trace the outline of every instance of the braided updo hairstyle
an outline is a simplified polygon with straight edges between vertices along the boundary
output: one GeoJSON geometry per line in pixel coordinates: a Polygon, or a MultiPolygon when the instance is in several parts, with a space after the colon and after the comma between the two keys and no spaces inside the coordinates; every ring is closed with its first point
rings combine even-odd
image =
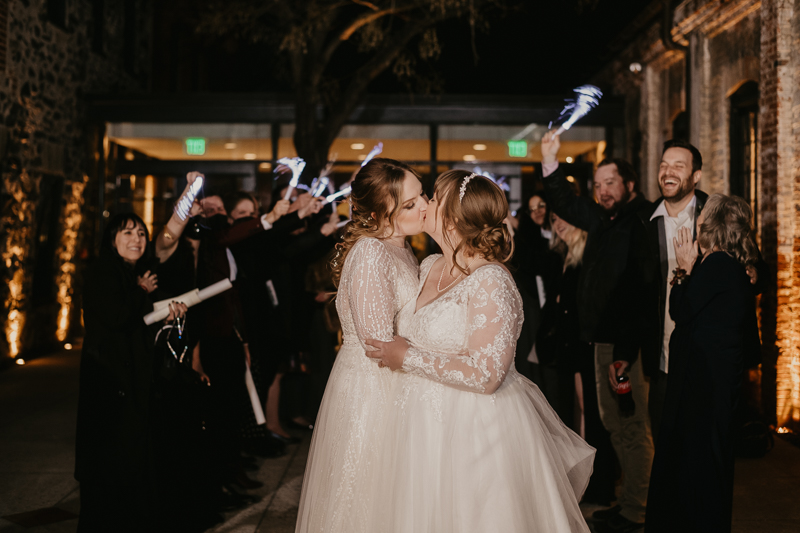
{"type": "Polygon", "coordinates": [[[346,225],[341,242],[336,247],[337,251],[332,261],[332,276],[335,284],[338,285],[344,263],[349,251],[358,240],[365,237],[384,238],[387,225],[390,232],[388,236],[393,232],[395,220],[402,207],[402,197],[405,178],[407,171],[421,181],[420,175],[412,168],[406,164],[392,159],[382,158],[375,158],[360,169],[351,184],[352,190],[349,199],[352,209],[351,221],[346,225]]]}
{"type": "Polygon", "coordinates": [[[458,251],[463,251],[467,256],[481,255],[488,261],[506,263],[513,254],[514,244],[509,231],[504,222],[510,211],[505,194],[493,181],[484,176],[477,175],[470,179],[464,189],[463,198],[459,198],[464,179],[470,172],[459,170],[452,170],[442,174],[437,178],[434,188],[434,194],[438,201],[436,212],[437,222],[442,225],[442,231],[444,240],[453,250],[453,265],[466,275],[470,274],[457,260],[458,251]],[[455,247],[445,229],[452,226],[462,239],[455,247]]]}

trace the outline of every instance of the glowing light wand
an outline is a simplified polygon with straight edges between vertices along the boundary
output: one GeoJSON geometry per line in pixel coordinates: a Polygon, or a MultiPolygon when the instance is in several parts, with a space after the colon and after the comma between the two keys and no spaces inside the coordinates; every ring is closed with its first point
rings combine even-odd
{"type": "Polygon", "coordinates": [[[198,176],[190,187],[188,191],[183,195],[175,206],[174,211],[175,214],[181,221],[185,221],[189,214],[192,206],[197,196],[203,185],[204,181],[203,176],[198,176]]]}
{"type": "Polygon", "coordinates": [[[326,203],[329,203],[341,197],[343,197],[351,193],[352,190],[350,186],[349,186],[341,190],[336,193],[326,196],[326,203]]]}
{"type": "Polygon", "coordinates": [[[379,142],[369,153],[364,160],[360,166],[363,167],[371,160],[382,152],[383,148],[383,143],[379,142]]]}
{"type": "Polygon", "coordinates": [[[276,161],[278,163],[283,164],[290,168],[293,174],[293,176],[283,200],[289,200],[292,192],[297,186],[302,172],[306,165],[305,161],[301,158],[295,157],[293,158],[282,158],[276,161]]]}
{"type": "Polygon", "coordinates": [[[602,91],[597,87],[590,85],[584,85],[573,90],[577,98],[566,100],[567,104],[559,115],[559,119],[569,115],[569,117],[556,130],[555,135],[559,135],[568,130],[579,120],[585,116],[590,111],[599,104],[600,99],[603,95],[602,91]]]}
{"type": "Polygon", "coordinates": [[[312,183],[311,191],[312,197],[317,197],[321,196],[323,192],[327,189],[329,182],[329,178],[325,176],[321,176],[318,180],[316,184],[312,183]]]}

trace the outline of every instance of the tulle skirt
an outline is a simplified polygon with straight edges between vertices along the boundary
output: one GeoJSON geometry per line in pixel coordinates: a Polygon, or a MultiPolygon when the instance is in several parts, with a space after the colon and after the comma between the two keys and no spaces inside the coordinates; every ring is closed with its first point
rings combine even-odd
{"type": "Polygon", "coordinates": [[[371,482],[366,476],[382,449],[379,440],[383,435],[383,423],[392,383],[398,377],[386,368],[379,368],[375,362],[367,358],[361,344],[345,342],[337,356],[323,397],[310,447],[298,512],[296,532],[331,533],[367,533],[366,525],[371,509],[371,482]]]}
{"type": "Polygon", "coordinates": [[[373,487],[370,499],[372,507],[367,528],[370,533],[552,533],[589,531],[578,504],[592,473],[594,449],[562,423],[537,386],[512,369],[495,395],[483,395],[450,388],[424,378],[400,373],[393,385],[379,457],[367,475],[373,487]]]}

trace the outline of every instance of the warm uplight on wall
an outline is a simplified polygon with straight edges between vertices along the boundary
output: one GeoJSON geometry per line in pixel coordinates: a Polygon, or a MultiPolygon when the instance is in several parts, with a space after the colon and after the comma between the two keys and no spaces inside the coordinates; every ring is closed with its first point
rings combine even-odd
{"type": "Polygon", "coordinates": [[[68,350],[72,350],[73,347],[71,343],[68,343],[64,344],[64,349],[70,351],[68,350]]]}
{"type": "Polygon", "coordinates": [[[567,181],[574,183],[575,182],[575,178],[572,176],[568,176],[566,177],[567,181]]]}
{"type": "Polygon", "coordinates": [[[271,169],[271,164],[267,162],[264,162],[260,163],[258,168],[263,171],[267,171],[271,169]]]}
{"type": "Polygon", "coordinates": [[[786,434],[791,433],[791,430],[789,428],[785,427],[779,427],[775,430],[779,434],[786,434]]]}
{"type": "Polygon", "coordinates": [[[365,144],[363,143],[353,143],[349,146],[353,150],[361,150],[365,148],[365,144]]]}
{"type": "Polygon", "coordinates": [[[566,157],[566,163],[573,163],[574,160],[573,157],[566,157]]]}
{"type": "Polygon", "coordinates": [[[247,153],[242,157],[246,160],[255,160],[257,156],[255,153],[247,153]]]}
{"type": "Polygon", "coordinates": [[[366,159],[367,155],[368,154],[361,154],[357,156],[357,159],[360,161],[364,161],[366,159]]]}
{"type": "Polygon", "coordinates": [[[629,66],[630,71],[634,73],[638,73],[642,71],[643,68],[641,64],[637,62],[632,62],[629,66]]]}
{"type": "Polygon", "coordinates": [[[129,161],[134,160],[135,156],[134,152],[131,150],[127,150],[125,153],[125,159],[129,161]]]}
{"type": "Polygon", "coordinates": [[[19,365],[25,365],[26,363],[24,359],[18,358],[20,359],[16,359],[16,364],[19,365]]]}
{"type": "Polygon", "coordinates": [[[84,180],[80,182],[72,182],[69,186],[70,193],[64,212],[63,232],[57,254],[60,265],[58,273],[55,280],[58,287],[57,300],[59,307],[57,318],[57,324],[56,337],[60,343],[66,339],[69,330],[73,287],[73,276],[76,269],[73,260],[75,256],[78,233],[82,220],[81,207],[83,203],[83,194],[88,177],[84,175],[84,180]]]}
{"type": "Polygon", "coordinates": [[[130,181],[130,188],[132,191],[135,190],[136,180],[136,176],[134,175],[130,175],[129,179],[130,181]]]}
{"type": "Polygon", "coordinates": [[[224,148],[228,150],[231,150],[236,149],[237,145],[238,144],[231,142],[229,142],[224,144],[224,148]]]}
{"type": "Polygon", "coordinates": [[[477,151],[483,151],[487,150],[487,145],[483,144],[475,144],[474,146],[473,144],[473,149],[477,151]]]}
{"type": "Polygon", "coordinates": [[[471,154],[468,154],[463,156],[463,160],[468,162],[472,162],[477,160],[476,156],[471,154]]]}

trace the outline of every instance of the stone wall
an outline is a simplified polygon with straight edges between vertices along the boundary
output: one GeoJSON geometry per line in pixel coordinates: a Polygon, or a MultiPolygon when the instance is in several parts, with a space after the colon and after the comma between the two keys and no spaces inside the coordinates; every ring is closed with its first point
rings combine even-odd
{"type": "Polygon", "coordinates": [[[639,104],[627,116],[628,138],[642,140],[632,144],[627,157],[640,162],[644,193],[651,199],[658,197],[657,170],[663,141],[673,136],[672,123],[678,113],[689,108],[690,123],[689,140],[699,148],[705,159],[700,187],[707,192],[729,193],[731,174],[731,97],[745,82],[757,82],[760,90],[758,141],[758,235],[762,253],[771,266],[775,286],[761,297],[761,320],[764,355],[762,369],[762,408],[780,424],[800,423],[800,83],[800,0],[685,0],[674,8],[667,46],[662,40],[661,17],[656,17],[629,34],[637,35],[597,76],[596,83],[639,104]],[[642,63],[642,72],[633,72],[627,67],[634,62],[642,63]],[[685,82],[687,57],[690,64],[688,89],[685,82]]]}
{"type": "Polygon", "coordinates": [[[105,0],[101,13],[90,0],[65,1],[66,16],[57,23],[48,17],[48,0],[0,0],[0,10],[7,18],[5,70],[0,72],[0,152],[3,156],[0,193],[0,246],[2,250],[0,269],[0,298],[6,305],[5,335],[0,335],[0,352],[15,356],[39,344],[44,346],[56,339],[57,320],[62,330],[73,313],[71,308],[65,312],[63,302],[69,303],[81,270],[78,257],[84,245],[80,238],[87,226],[85,188],[95,159],[100,155],[90,140],[96,137],[95,127],[88,122],[86,96],[93,93],[140,92],[149,88],[152,0],[105,0]],[[35,305],[30,300],[35,271],[48,272],[35,264],[36,260],[53,261],[53,300],[35,305]],[[51,218],[58,226],[57,231],[48,231],[51,218]],[[60,242],[47,244],[54,234],[60,242]]]}

